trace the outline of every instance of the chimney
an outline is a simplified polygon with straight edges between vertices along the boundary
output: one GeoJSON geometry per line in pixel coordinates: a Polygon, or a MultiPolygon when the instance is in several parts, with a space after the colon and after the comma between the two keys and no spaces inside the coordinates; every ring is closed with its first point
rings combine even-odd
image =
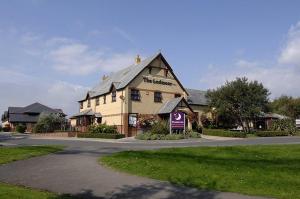
{"type": "Polygon", "coordinates": [[[135,59],[135,63],[138,64],[141,62],[141,59],[139,55],[137,55],[137,57],[135,59]]]}
{"type": "Polygon", "coordinates": [[[107,79],[109,77],[105,75],[103,75],[102,80],[103,81],[107,79]]]}

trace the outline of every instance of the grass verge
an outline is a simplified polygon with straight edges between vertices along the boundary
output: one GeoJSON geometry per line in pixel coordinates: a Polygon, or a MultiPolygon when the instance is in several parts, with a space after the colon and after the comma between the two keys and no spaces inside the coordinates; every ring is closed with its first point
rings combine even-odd
{"type": "Polygon", "coordinates": [[[171,182],[172,183],[203,189],[242,193],[242,194],[266,196],[280,198],[300,198],[300,145],[280,145],[266,146],[258,145],[256,146],[211,147],[183,148],[176,148],[146,151],[130,151],[117,153],[110,156],[101,157],[100,161],[107,166],[138,175],[171,182]]]}
{"type": "Polygon", "coordinates": [[[62,150],[63,148],[63,146],[24,146],[22,147],[4,147],[0,148],[0,165],[3,164],[5,164],[13,161],[25,159],[32,157],[44,155],[51,153],[57,152],[62,150]]]}
{"type": "Polygon", "coordinates": [[[3,199],[14,199],[12,198],[19,199],[70,199],[73,197],[66,195],[57,195],[57,194],[45,191],[37,190],[20,186],[11,185],[3,183],[0,183],[0,198],[3,199]]]}

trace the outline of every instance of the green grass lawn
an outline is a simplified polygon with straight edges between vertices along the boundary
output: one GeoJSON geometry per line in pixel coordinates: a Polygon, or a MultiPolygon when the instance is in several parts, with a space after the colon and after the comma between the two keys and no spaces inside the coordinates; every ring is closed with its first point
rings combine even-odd
{"type": "MultiPolygon", "coordinates": [[[[0,165],[3,164],[18,160],[26,159],[32,157],[43,155],[60,151],[64,148],[61,146],[26,146],[24,147],[4,147],[0,148],[0,165]]],[[[66,196],[62,196],[47,192],[18,186],[5,184],[6,183],[0,183],[0,199],[10,199],[14,198],[19,199],[66,199],[71,197],[66,196]]]]}
{"type": "Polygon", "coordinates": [[[130,151],[117,153],[110,156],[106,156],[100,159],[102,163],[108,166],[137,175],[145,176],[156,179],[168,181],[172,183],[204,189],[243,193],[242,194],[267,196],[279,198],[289,198],[293,199],[300,198],[300,145],[280,145],[266,146],[259,145],[255,146],[214,147],[176,148],[147,151],[130,151]]]}
{"type": "Polygon", "coordinates": [[[0,165],[3,164],[18,160],[26,159],[32,157],[44,155],[51,153],[57,152],[62,150],[64,148],[61,146],[26,146],[22,147],[4,147],[0,148],[0,165]]]}
{"type": "Polygon", "coordinates": [[[59,195],[52,193],[44,191],[27,188],[19,186],[4,184],[6,183],[0,183],[0,198],[3,199],[71,199],[71,197],[66,195],[59,195]]]}

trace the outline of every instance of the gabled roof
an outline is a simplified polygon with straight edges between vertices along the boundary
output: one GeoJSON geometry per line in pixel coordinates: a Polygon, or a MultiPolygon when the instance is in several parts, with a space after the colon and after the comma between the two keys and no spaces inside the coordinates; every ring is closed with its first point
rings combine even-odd
{"type": "Polygon", "coordinates": [[[58,113],[64,115],[62,116],[66,116],[61,109],[53,109],[37,102],[35,103],[34,103],[25,107],[9,107],[8,110],[8,117],[10,122],[37,122],[38,118],[41,113],[58,113]]]}
{"type": "Polygon", "coordinates": [[[195,105],[202,105],[207,106],[208,104],[208,100],[206,96],[207,91],[204,91],[193,89],[186,88],[187,91],[189,95],[187,98],[187,100],[188,104],[195,105]]]}
{"type": "Polygon", "coordinates": [[[37,102],[35,103],[34,103],[23,108],[22,111],[24,113],[43,113],[41,112],[49,113],[61,113],[61,110],[60,112],[56,109],[53,109],[49,107],[44,105],[37,102]]]}
{"type": "Polygon", "coordinates": [[[101,113],[95,113],[92,109],[89,109],[85,110],[74,115],[69,118],[74,118],[82,116],[89,116],[102,117],[101,113]]]}
{"type": "Polygon", "coordinates": [[[9,117],[9,122],[19,122],[30,123],[34,123],[38,121],[39,115],[31,115],[19,113],[15,114],[10,114],[9,117]]]}
{"type": "Polygon", "coordinates": [[[78,100],[81,101],[85,100],[88,96],[92,98],[98,96],[105,94],[110,92],[110,89],[113,84],[117,90],[123,89],[124,88],[135,79],[135,77],[139,75],[150,63],[158,57],[161,56],[162,60],[169,68],[174,77],[178,82],[184,91],[185,89],[178,80],[171,68],[161,53],[160,52],[155,54],[154,55],[143,60],[138,64],[134,64],[117,72],[113,73],[112,74],[89,91],[88,92],[84,99],[78,100]]]}
{"type": "Polygon", "coordinates": [[[171,99],[164,103],[158,112],[158,114],[165,114],[173,112],[176,107],[177,107],[180,102],[181,102],[185,103],[188,108],[193,112],[193,111],[190,107],[186,101],[183,97],[177,97],[179,98],[175,98],[171,99]]]}
{"type": "Polygon", "coordinates": [[[8,107],[8,112],[11,113],[23,113],[23,110],[22,112],[23,108],[24,107],[8,107]]]}

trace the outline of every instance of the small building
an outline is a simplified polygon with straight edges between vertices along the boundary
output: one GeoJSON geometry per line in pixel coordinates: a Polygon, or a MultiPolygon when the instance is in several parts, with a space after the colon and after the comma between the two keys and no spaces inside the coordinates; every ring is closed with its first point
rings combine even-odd
{"type": "Polygon", "coordinates": [[[263,113],[263,111],[259,117],[258,117],[254,123],[254,128],[257,129],[271,129],[272,125],[272,124],[274,121],[284,119],[288,119],[288,117],[286,116],[275,113],[263,113]]]}
{"type": "Polygon", "coordinates": [[[2,118],[2,125],[4,126],[9,125],[12,130],[15,130],[16,125],[21,124],[26,126],[26,131],[31,132],[33,128],[34,124],[36,124],[41,113],[52,114],[57,114],[63,117],[67,116],[65,115],[61,109],[53,109],[37,102],[32,104],[25,107],[8,107],[8,110],[3,113],[2,118]]]}
{"type": "Polygon", "coordinates": [[[205,98],[205,92],[192,89],[186,89],[179,80],[170,65],[161,53],[158,53],[142,61],[138,55],[134,64],[124,69],[114,73],[109,76],[104,76],[101,82],[93,88],[79,101],[80,111],[71,117],[71,125],[81,131],[86,131],[87,127],[92,124],[97,124],[104,123],[116,126],[119,132],[128,136],[135,136],[139,128],[139,124],[147,119],[168,119],[171,112],[178,111],[184,112],[186,116],[186,128],[192,128],[192,122],[199,122],[200,118],[199,114],[203,113],[208,104],[205,98]]]}

